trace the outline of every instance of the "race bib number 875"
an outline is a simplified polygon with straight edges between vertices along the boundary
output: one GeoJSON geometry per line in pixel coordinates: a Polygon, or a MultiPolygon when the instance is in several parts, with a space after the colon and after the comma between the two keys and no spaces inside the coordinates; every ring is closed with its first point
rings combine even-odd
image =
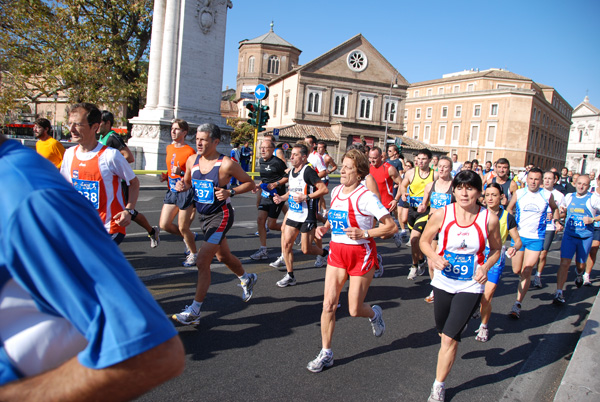
{"type": "Polygon", "coordinates": [[[328,214],[328,219],[331,225],[332,233],[337,235],[341,235],[345,234],[344,229],[347,229],[349,227],[348,222],[348,211],[330,210],[328,214]]]}

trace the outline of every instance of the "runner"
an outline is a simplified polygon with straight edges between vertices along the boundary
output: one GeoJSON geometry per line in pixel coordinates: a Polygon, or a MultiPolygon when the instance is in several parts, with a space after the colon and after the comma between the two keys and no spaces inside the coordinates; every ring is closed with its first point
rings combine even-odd
{"type": "Polygon", "coordinates": [[[260,241],[260,249],[249,257],[254,260],[260,260],[269,258],[268,251],[266,246],[267,234],[265,226],[267,224],[269,229],[277,231],[281,231],[282,225],[276,222],[279,216],[285,203],[275,203],[273,199],[275,194],[281,195],[285,194],[285,184],[289,181],[286,172],[287,166],[283,161],[274,155],[275,146],[270,138],[264,138],[259,149],[261,155],[259,171],[261,183],[255,188],[254,192],[260,192],[260,202],[258,208],[257,224],[260,241]]]}
{"type": "Polygon", "coordinates": [[[522,241],[522,246],[513,258],[512,263],[513,272],[520,276],[517,292],[517,298],[510,312],[510,316],[516,319],[520,318],[522,303],[529,288],[533,266],[537,263],[544,244],[547,219],[547,210],[549,205],[552,212],[554,221],[557,226],[557,230],[561,230],[558,221],[558,210],[552,193],[540,187],[543,174],[541,169],[535,167],[529,170],[526,180],[527,187],[518,190],[508,204],[507,211],[515,216],[518,226],[518,231],[522,241]]]}
{"type": "Polygon", "coordinates": [[[576,287],[580,288],[584,282],[583,278],[586,262],[589,256],[594,234],[594,223],[600,220],[600,197],[588,192],[590,185],[590,178],[586,175],[581,175],[575,180],[576,193],[570,193],[566,195],[561,205],[561,216],[566,215],[564,235],[561,245],[561,260],[557,275],[557,289],[553,300],[554,304],[561,305],[565,303],[565,299],[563,295],[563,290],[568,274],[569,267],[574,256],[576,257],[575,264],[577,276],[575,282],[576,287]]]}
{"type": "Polygon", "coordinates": [[[360,183],[369,173],[369,162],[359,150],[350,150],[344,155],[341,173],[340,185],[333,189],[327,224],[316,229],[316,238],[322,238],[330,229],[332,230],[331,249],[326,270],[323,307],[321,323],[322,349],[317,357],[306,366],[309,371],[318,372],[333,365],[333,356],[331,345],[335,324],[335,315],[340,294],[345,283],[349,278],[348,304],[350,315],[354,317],[369,317],[373,333],[376,337],[383,336],[385,328],[381,309],[378,305],[370,306],[363,301],[373,278],[373,269],[376,264],[376,247],[373,237],[390,236],[398,230],[388,211],[373,193],[360,183]],[[381,222],[378,227],[373,229],[374,217],[381,222]]]}
{"type": "MultiPolygon", "coordinates": [[[[540,255],[537,265],[537,271],[533,279],[532,286],[536,288],[542,288],[541,276],[546,264],[547,255],[552,245],[556,232],[556,226],[553,220],[553,215],[549,206],[548,208],[546,218],[546,231],[543,248],[540,255]]],[[[559,177],[558,173],[548,171],[544,173],[543,180],[543,185],[544,189],[552,193],[556,204],[560,206],[565,196],[559,191],[554,188],[555,184],[559,177]]]]}
{"type": "Polygon", "coordinates": [[[300,232],[301,235],[301,247],[304,254],[316,255],[320,257],[319,262],[327,256],[329,250],[322,248],[322,239],[315,239],[315,232],[317,221],[318,198],[328,193],[327,187],[322,182],[313,168],[307,163],[308,151],[307,146],[298,142],[292,149],[291,158],[292,168],[289,173],[288,192],[283,195],[275,194],[272,199],[278,204],[288,200],[289,209],[282,226],[281,247],[287,271],[285,276],[275,284],[280,287],[297,285],[293,267],[293,243],[300,232]]]}
{"type": "MultiPolygon", "coordinates": [[[[317,144],[317,138],[313,135],[309,135],[304,138],[305,143],[308,148],[309,152],[307,160],[312,167],[315,171],[320,179],[324,180],[327,175],[327,170],[324,159],[316,150],[317,144]]],[[[317,220],[322,223],[325,223],[326,221],[325,215],[319,212],[319,206],[322,205],[326,205],[324,200],[319,200],[319,205],[317,208],[317,220]]],[[[318,258],[315,266],[321,267],[325,265],[326,261],[318,258]]]]}
{"type": "Polygon", "coordinates": [[[438,179],[438,174],[433,171],[429,166],[432,155],[428,149],[423,149],[418,152],[415,160],[417,167],[408,171],[403,180],[400,187],[400,194],[403,200],[409,202],[408,225],[411,230],[411,234],[410,241],[411,245],[412,263],[407,279],[412,280],[424,273],[426,261],[420,249],[419,240],[427,222],[429,215],[429,208],[428,204],[420,213],[417,207],[422,204],[426,185],[431,182],[438,179]]]}
{"type": "MultiPolygon", "coordinates": [[[[399,248],[404,242],[404,244],[408,243],[410,238],[408,230],[406,228],[406,222],[408,211],[408,203],[399,199],[397,207],[395,211],[395,216],[398,222],[400,229],[399,233],[394,239],[398,238],[400,242],[400,246],[396,244],[399,248]]],[[[400,184],[404,174],[404,168],[398,147],[394,144],[388,144],[387,154],[388,156],[387,162],[397,170],[400,176],[400,184]]],[[[398,198],[399,184],[394,181],[393,194],[394,199],[398,198]]]]}
{"type": "Polygon", "coordinates": [[[441,344],[437,363],[436,376],[428,402],[445,401],[445,381],[454,363],[462,332],[471,316],[479,305],[487,278],[488,271],[497,261],[500,255],[501,243],[498,217],[476,203],[482,194],[482,181],[480,176],[472,171],[462,171],[455,176],[452,184],[456,202],[439,209],[433,213],[420,239],[420,245],[430,264],[442,273],[434,276],[432,283],[435,295],[434,309],[436,326],[441,338],[441,344]],[[439,235],[439,243],[436,251],[430,246],[437,232],[439,235]],[[486,239],[489,244],[490,252],[486,262],[485,258],[486,239]]]}
{"type": "MultiPolygon", "coordinates": [[[[327,152],[327,144],[323,141],[318,141],[317,146],[317,152],[323,159],[327,174],[324,176],[323,181],[328,188],[329,178],[328,174],[333,173],[338,168],[333,159],[327,152]]],[[[319,203],[319,208],[322,212],[322,216],[327,216],[327,210],[325,201],[324,197],[321,197],[319,203]]]]}
{"type": "MultiPolygon", "coordinates": [[[[600,246],[600,222],[594,222],[594,230],[593,239],[590,251],[590,254],[587,261],[585,274],[583,276],[584,286],[590,286],[592,285],[590,276],[594,265],[596,261],[597,253],[600,246]]],[[[600,176],[597,176],[595,189],[593,192],[595,195],[600,197],[600,176]]]]}
{"type": "MultiPolygon", "coordinates": [[[[491,316],[492,308],[491,302],[497,287],[506,262],[506,257],[511,258],[515,255],[517,250],[522,246],[515,218],[499,206],[502,198],[502,187],[496,183],[492,183],[486,188],[484,196],[486,203],[487,209],[498,216],[502,248],[499,259],[488,272],[488,278],[481,301],[480,316],[481,314],[481,324],[477,331],[478,334],[475,339],[481,342],[487,342],[489,335],[488,324],[491,316]],[[510,233],[512,244],[507,250],[504,245],[510,233]]],[[[489,255],[489,247],[486,247],[486,255],[489,255]]]]}
{"type": "Polygon", "coordinates": [[[499,158],[495,165],[495,169],[487,177],[485,184],[486,186],[492,183],[498,183],[502,188],[503,192],[503,196],[501,200],[501,205],[504,209],[508,204],[519,187],[516,182],[510,179],[509,175],[510,171],[510,162],[505,158],[499,158]]]}
{"type": "Polygon", "coordinates": [[[79,103],[71,107],[69,111],[69,125],[72,141],[79,144],[66,150],[61,167],[61,174],[83,195],[91,202],[98,213],[107,231],[116,244],[120,244],[124,238],[126,232],[125,228],[137,214],[135,207],[138,198],[140,185],[139,180],[123,156],[115,149],[100,144],[96,139],[96,133],[101,122],[101,113],[95,105],[87,103],[79,103]],[[126,206],[123,199],[123,192],[121,188],[121,180],[125,181],[129,188],[129,199],[126,206]]]}
{"type": "Polygon", "coordinates": [[[196,137],[197,155],[190,156],[187,161],[184,178],[176,183],[175,188],[179,193],[194,188],[194,198],[205,241],[199,249],[197,259],[198,277],[194,301],[180,313],[172,316],[174,320],[186,325],[194,325],[199,323],[201,314],[200,310],[211,283],[211,263],[216,254],[219,261],[227,266],[240,280],[243,293],[242,298],[244,302],[249,301],[253,294],[253,288],[257,280],[257,275],[246,273],[239,259],[232,254],[227,241],[226,234],[233,225],[234,221],[234,210],[229,199],[235,195],[251,191],[255,186],[254,182],[243,170],[241,166],[217,151],[221,136],[220,128],[213,124],[203,124],[198,127],[196,137]],[[235,188],[227,189],[227,186],[233,176],[242,183],[235,188]]]}
{"type": "Polygon", "coordinates": [[[35,120],[33,129],[36,139],[37,137],[36,146],[36,151],[45,158],[49,160],[60,170],[65,150],[64,146],[58,141],[52,137],[52,126],[50,120],[43,118],[39,118],[35,120]]]}
{"type": "MultiPolygon", "coordinates": [[[[452,160],[446,156],[442,156],[438,161],[438,169],[439,179],[426,185],[422,204],[417,207],[418,212],[424,212],[426,209],[425,205],[430,205],[430,215],[438,209],[455,202],[455,198],[452,191],[452,178],[451,174],[452,164],[452,160]]],[[[433,289],[430,294],[424,300],[428,303],[433,303],[434,299],[433,289]]],[[[430,278],[433,279],[435,271],[432,266],[428,266],[430,278]]],[[[437,247],[438,238],[437,234],[433,241],[432,246],[435,250],[437,247]]]]}
{"type": "Polygon", "coordinates": [[[167,146],[166,153],[166,159],[167,173],[161,176],[161,181],[167,181],[168,188],[164,198],[163,205],[159,221],[162,229],[176,236],[183,238],[187,256],[182,266],[191,267],[196,265],[197,248],[195,241],[196,234],[190,230],[195,211],[194,204],[194,192],[192,187],[185,191],[177,192],[176,184],[185,176],[187,159],[196,153],[193,148],[184,142],[189,130],[189,125],[185,120],[176,119],[172,121],[171,132],[172,143],[167,146]],[[177,224],[172,223],[177,215],[177,224]]]}

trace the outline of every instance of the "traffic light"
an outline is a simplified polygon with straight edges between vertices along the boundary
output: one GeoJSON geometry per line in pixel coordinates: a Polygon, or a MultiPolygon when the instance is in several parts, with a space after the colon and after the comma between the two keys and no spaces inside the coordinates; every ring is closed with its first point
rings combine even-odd
{"type": "Polygon", "coordinates": [[[596,158],[600,158],[600,148],[596,148],[595,157],[596,158]]]}
{"type": "Polygon", "coordinates": [[[257,126],[258,122],[257,116],[259,112],[258,109],[258,104],[250,102],[246,104],[246,109],[248,109],[248,115],[249,119],[246,121],[250,124],[255,127],[257,126]]]}
{"type": "Polygon", "coordinates": [[[269,107],[266,105],[260,105],[259,121],[258,128],[258,132],[261,132],[267,130],[263,127],[267,124],[270,117],[268,113],[269,107]]]}

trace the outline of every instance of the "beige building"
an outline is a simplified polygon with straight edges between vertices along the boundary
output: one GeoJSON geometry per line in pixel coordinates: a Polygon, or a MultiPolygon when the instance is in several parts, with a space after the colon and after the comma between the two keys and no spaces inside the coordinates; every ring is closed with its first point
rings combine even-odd
{"type": "Polygon", "coordinates": [[[292,143],[311,134],[328,143],[328,151],[337,161],[349,144],[363,140],[370,146],[383,146],[386,130],[390,139],[402,133],[402,115],[398,111],[403,110],[408,83],[404,78],[363,36],[359,34],[306,64],[298,66],[299,50],[276,35],[271,28],[270,32],[258,38],[240,42],[238,74],[238,103],[239,117],[247,117],[247,111],[243,105],[254,100],[248,93],[253,91],[256,84],[266,82],[256,77],[266,78],[270,93],[266,102],[269,107],[270,119],[267,126],[267,133],[278,128],[281,141],[292,143]],[[279,69],[273,65],[273,60],[280,60],[279,69]],[[252,67],[256,72],[251,75],[252,67]],[[257,65],[257,60],[263,61],[257,65]]]}
{"type": "Polygon", "coordinates": [[[600,148],[600,109],[591,104],[588,96],[585,96],[584,101],[575,107],[572,120],[573,122],[570,131],[567,154],[567,161],[565,166],[571,171],[578,173],[588,173],[593,172],[597,175],[600,170],[600,158],[596,158],[596,150],[600,148]]]}
{"type": "Polygon", "coordinates": [[[530,79],[502,69],[490,69],[485,71],[471,70],[445,75],[441,79],[419,82],[410,85],[404,111],[405,135],[443,148],[451,154],[457,153],[459,161],[478,159],[482,163],[505,157],[511,162],[511,167],[518,168],[530,163],[545,168],[564,166],[573,109],[554,88],[539,84],[530,79]]]}

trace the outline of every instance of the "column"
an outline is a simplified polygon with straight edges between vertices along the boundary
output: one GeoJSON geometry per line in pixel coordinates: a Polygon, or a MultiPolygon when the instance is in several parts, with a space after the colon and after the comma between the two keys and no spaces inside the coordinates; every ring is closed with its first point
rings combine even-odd
{"type": "Polygon", "coordinates": [[[147,91],[147,99],[145,108],[150,109],[155,109],[158,103],[161,65],[161,59],[166,6],[166,0],[155,0],[153,15],[153,21],[151,39],[151,46],[149,58],[148,84],[147,91]]]}
{"type": "Polygon", "coordinates": [[[173,110],[176,74],[177,50],[180,4],[180,0],[168,0],[165,16],[161,62],[159,92],[158,108],[161,109],[173,110]]]}

